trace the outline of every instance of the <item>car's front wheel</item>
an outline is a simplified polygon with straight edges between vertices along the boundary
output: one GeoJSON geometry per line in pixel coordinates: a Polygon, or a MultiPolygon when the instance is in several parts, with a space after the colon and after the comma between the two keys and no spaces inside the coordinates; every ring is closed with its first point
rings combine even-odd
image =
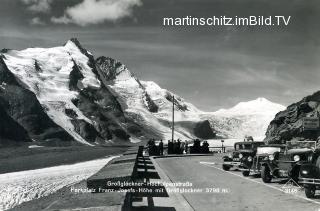
{"type": "Polygon", "coordinates": [[[250,171],[242,171],[242,175],[245,177],[248,177],[250,173],[250,171]]]}
{"type": "Polygon", "coordinates": [[[226,165],[222,165],[223,170],[228,171],[230,170],[230,166],[226,165]]]}
{"type": "Polygon", "coordinates": [[[314,198],[315,197],[315,193],[316,189],[315,186],[307,186],[309,187],[305,187],[305,194],[307,198],[314,198]]]}
{"type": "Polygon", "coordinates": [[[263,182],[268,183],[270,183],[272,179],[272,174],[271,176],[270,170],[268,166],[262,166],[261,171],[261,177],[263,181],[263,182]]]}

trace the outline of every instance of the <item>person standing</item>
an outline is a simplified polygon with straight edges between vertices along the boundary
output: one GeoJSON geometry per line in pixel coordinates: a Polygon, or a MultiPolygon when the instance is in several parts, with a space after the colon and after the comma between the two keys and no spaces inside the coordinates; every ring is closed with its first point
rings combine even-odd
{"type": "Polygon", "coordinates": [[[175,139],[173,142],[173,154],[177,154],[177,143],[175,139]]]}
{"type": "Polygon", "coordinates": [[[168,154],[173,154],[173,142],[170,140],[168,140],[168,154]]]}
{"type": "Polygon", "coordinates": [[[179,138],[177,142],[177,147],[176,154],[181,154],[181,142],[179,138]]]}
{"type": "Polygon", "coordinates": [[[185,141],[185,152],[187,155],[188,151],[188,143],[186,139],[185,141]]]}
{"type": "Polygon", "coordinates": [[[159,145],[159,150],[161,157],[163,154],[163,142],[161,138],[159,145]]]}
{"type": "Polygon", "coordinates": [[[184,147],[185,143],[181,141],[180,154],[183,154],[184,153],[185,145],[184,147]]]}

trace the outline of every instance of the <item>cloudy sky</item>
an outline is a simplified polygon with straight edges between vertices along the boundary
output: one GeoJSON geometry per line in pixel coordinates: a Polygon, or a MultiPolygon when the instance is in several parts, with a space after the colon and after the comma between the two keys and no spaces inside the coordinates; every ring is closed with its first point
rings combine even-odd
{"type": "Polygon", "coordinates": [[[241,101],[247,101],[260,97],[264,97],[270,100],[284,105],[288,105],[320,89],[320,60],[319,56],[320,34],[320,2],[316,0],[283,0],[279,1],[261,0],[78,0],[1,0],[0,15],[0,48],[20,49],[37,46],[46,47],[60,45],[72,37],[77,37],[83,45],[97,57],[103,55],[112,57],[120,60],[128,66],[130,70],[143,80],[153,80],[163,87],[176,93],[201,109],[209,111],[230,107],[241,101]],[[279,15],[292,16],[289,26],[273,27],[211,27],[162,27],[162,17],[183,17],[188,15],[198,17],[220,16],[279,15]]]}

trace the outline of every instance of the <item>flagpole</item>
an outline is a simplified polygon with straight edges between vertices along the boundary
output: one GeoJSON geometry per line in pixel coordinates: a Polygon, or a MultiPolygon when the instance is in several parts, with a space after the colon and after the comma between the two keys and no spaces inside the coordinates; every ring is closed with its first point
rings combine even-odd
{"type": "Polygon", "coordinates": [[[173,95],[172,97],[172,101],[173,105],[172,106],[172,143],[174,140],[174,101],[175,99],[173,95]]]}

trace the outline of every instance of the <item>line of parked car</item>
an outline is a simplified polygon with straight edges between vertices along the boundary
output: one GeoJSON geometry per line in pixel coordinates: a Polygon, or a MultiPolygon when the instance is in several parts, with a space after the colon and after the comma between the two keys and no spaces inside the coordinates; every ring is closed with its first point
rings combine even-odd
{"type": "Polygon", "coordinates": [[[234,151],[227,156],[223,156],[223,162],[222,166],[225,171],[229,171],[231,169],[237,169],[242,171],[243,176],[247,177],[251,174],[260,175],[264,183],[270,183],[274,178],[293,179],[295,182],[304,186],[306,197],[314,199],[316,190],[320,188],[320,149],[317,149],[317,145],[315,141],[294,141],[288,142],[284,145],[276,144],[266,144],[262,142],[246,141],[244,142],[238,142],[234,144],[234,151]]]}

